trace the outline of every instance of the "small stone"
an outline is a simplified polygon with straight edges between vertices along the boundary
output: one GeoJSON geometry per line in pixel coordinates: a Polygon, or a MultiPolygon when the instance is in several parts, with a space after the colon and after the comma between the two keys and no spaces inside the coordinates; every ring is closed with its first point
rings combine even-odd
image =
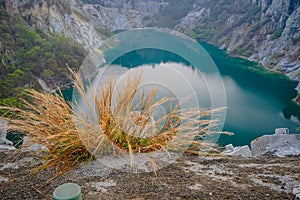
{"type": "Polygon", "coordinates": [[[195,190],[200,190],[202,186],[201,184],[196,184],[192,186],[187,187],[190,189],[195,190]]]}
{"type": "Polygon", "coordinates": [[[15,150],[17,149],[13,146],[5,144],[0,144],[0,150],[8,151],[9,150],[15,150]]]}
{"type": "Polygon", "coordinates": [[[33,143],[30,145],[29,146],[30,138],[29,136],[25,136],[23,139],[23,141],[22,148],[30,150],[36,152],[48,152],[48,148],[44,145],[35,143],[33,143]]]}
{"type": "Polygon", "coordinates": [[[226,150],[227,151],[223,152],[224,155],[237,156],[247,157],[251,157],[252,154],[250,149],[248,145],[243,146],[233,147],[231,143],[230,145],[225,145],[229,147],[226,148],[225,146],[226,150]],[[227,149],[231,149],[232,146],[232,150],[227,150],[227,149]]]}
{"type": "Polygon", "coordinates": [[[9,145],[13,146],[13,142],[10,141],[6,139],[7,131],[7,121],[4,119],[0,119],[0,144],[9,145]]]}
{"type": "Polygon", "coordinates": [[[234,149],[233,145],[231,144],[229,144],[225,146],[226,151],[233,151],[234,149]]]}
{"type": "Polygon", "coordinates": [[[295,185],[297,186],[294,186],[292,193],[296,196],[295,197],[300,199],[300,185],[295,185]]]}
{"type": "Polygon", "coordinates": [[[112,180],[108,180],[103,182],[98,182],[90,183],[90,186],[96,189],[96,191],[101,192],[106,192],[109,190],[106,188],[111,187],[117,186],[116,185],[116,183],[112,180]]]}
{"type": "Polygon", "coordinates": [[[0,176],[0,182],[8,182],[9,180],[10,179],[0,176]]]}
{"type": "Polygon", "coordinates": [[[275,135],[278,135],[289,134],[289,129],[287,128],[276,128],[275,131],[275,135]]]}

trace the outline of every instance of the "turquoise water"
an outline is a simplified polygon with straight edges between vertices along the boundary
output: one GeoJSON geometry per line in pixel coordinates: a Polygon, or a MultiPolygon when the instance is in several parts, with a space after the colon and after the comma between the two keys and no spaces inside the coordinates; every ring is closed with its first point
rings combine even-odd
{"type": "MultiPolygon", "coordinates": [[[[216,64],[219,70],[224,82],[226,92],[227,108],[226,119],[223,130],[233,132],[234,136],[220,136],[219,143],[223,145],[230,143],[237,145],[243,145],[248,144],[257,137],[266,134],[273,134],[275,128],[284,127],[289,128],[291,133],[300,133],[296,130],[299,126],[298,116],[292,116],[299,114],[299,108],[290,102],[297,94],[295,90],[297,83],[288,79],[287,77],[281,74],[266,71],[255,63],[242,59],[230,57],[223,51],[211,45],[204,43],[200,43],[210,55],[216,64]]],[[[135,68],[145,64],[150,64],[154,66],[154,64],[172,62],[183,63],[185,67],[177,69],[187,77],[191,77],[190,80],[198,93],[198,98],[202,101],[199,105],[209,106],[206,97],[210,95],[202,87],[206,84],[201,83],[200,79],[194,78],[195,74],[191,66],[187,70],[189,64],[186,60],[174,54],[165,51],[152,49],[144,49],[133,51],[123,55],[113,62],[113,64],[124,66],[128,68],[135,68]]],[[[167,77],[169,74],[163,74],[161,67],[154,67],[148,72],[167,77]]],[[[175,87],[180,87],[180,83],[179,85],[175,87]]]]}
{"type": "Polygon", "coordinates": [[[276,73],[272,73],[264,70],[255,63],[242,59],[230,57],[224,52],[211,45],[200,43],[209,53],[218,67],[224,79],[227,97],[227,105],[228,109],[224,129],[235,133],[235,135],[229,137],[227,136],[221,137],[221,142],[226,143],[232,143],[235,145],[249,144],[251,140],[264,134],[273,134],[275,128],[281,127],[285,127],[289,128],[291,133],[300,133],[296,130],[299,126],[299,107],[293,104],[292,100],[297,94],[295,89],[297,82],[289,80],[286,76],[276,73]]]}
{"type": "MultiPolygon", "coordinates": [[[[242,145],[249,144],[254,139],[265,134],[273,134],[275,128],[286,127],[290,129],[290,133],[300,133],[296,130],[299,126],[300,108],[291,101],[297,94],[295,89],[297,82],[289,80],[286,76],[278,73],[268,72],[253,62],[238,58],[234,58],[228,55],[223,51],[209,44],[204,43],[200,43],[210,55],[216,64],[222,77],[225,86],[227,106],[226,118],[223,130],[233,132],[233,136],[222,135],[218,142],[223,145],[230,143],[234,145],[242,145]]],[[[133,51],[123,55],[114,61],[113,64],[120,65],[127,68],[138,68],[143,65],[150,64],[148,70],[149,76],[170,76],[166,71],[165,75],[161,67],[154,67],[155,64],[171,62],[182,63],[182,67],[178,67],[178,71],[188,77],[196,90],[201,107],[210,107],[209,94],[202,80],[197,77],[195,71],[186,60],[174,54],[165,51],[153,49],[143,49],[141,50],[133,51]]],[[[65,97],[70,100],[72,95],[72,87],[70,89],[63,91],[65,97]]],[[[180,82],[172,84],[180,88],[180,82]]]]}

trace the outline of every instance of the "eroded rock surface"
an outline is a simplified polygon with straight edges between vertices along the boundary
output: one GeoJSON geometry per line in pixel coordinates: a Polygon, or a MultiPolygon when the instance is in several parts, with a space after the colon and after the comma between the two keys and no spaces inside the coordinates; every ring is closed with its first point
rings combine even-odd
{"type": "Polygon", "coordinates": [[[282,134],[280,135],[265,135],[258,138],[252,141],[251,144],[252,155],[255,156],[259,156],[268,154],[272,154],[281,157],[295,155],[300,155],[300,134],[282,134]]]}

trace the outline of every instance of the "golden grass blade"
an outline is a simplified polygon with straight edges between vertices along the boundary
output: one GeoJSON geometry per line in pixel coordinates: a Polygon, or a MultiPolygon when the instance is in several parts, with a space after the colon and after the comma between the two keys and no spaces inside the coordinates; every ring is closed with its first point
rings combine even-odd
{"type": "MultiPolygon", "coordinates": [[[[47,161],[37,169],[41,170],[53,166],[59,174],[75,167],[81,162],[89,160],[94,156],[100,157],[107,154],[120,154],[129,153],[132,167],[134,166],[134,154],[153,152],[163,150],[170,156],[169,151],[189,152],[195,154],[200,151],[211,148],[217,152],[218,148],[208,142],[200,141],[194,141],[195,137],[205,138],[205,135],[213,134],[209,129],[217,125],[218,121],[212,120],[210,116],[219,112],[223,109],[219,108],[208,110],[202,110],[195,108],[184,109],[180,106],[187,102],[188,98],[178,100],[170,97],[164,97],[158,98],[158,86],[148,91],[140,87],[142,78],[141,74],[133,77],[129,76],[123,86],[118,89],[114,80],[110,79],[108,83],[102,85],[99,91],[94,91],[83,84],[80,75],[72,72],[75,82],[75,88],[81,100],[87,106],[80,109],[80,102],[73,100],[74,105],[66,101],[58,94],[49,94],[28,89],[26,93],[32,101],[24,101],[25,109],[7,106],[1,106],[0,108],[15,116],[9,123],[9,130],[25,133],[31,137],[31,141],[45,145],[49,149],[48,154],[43,158],[47,161]],[[155,108],[162,106],[168,111],[165,116],[160,116],[152,125],[151,116],[155,114],[155,108]]],[[[150,159],[155,169],[154,161],[150,159]]]]}

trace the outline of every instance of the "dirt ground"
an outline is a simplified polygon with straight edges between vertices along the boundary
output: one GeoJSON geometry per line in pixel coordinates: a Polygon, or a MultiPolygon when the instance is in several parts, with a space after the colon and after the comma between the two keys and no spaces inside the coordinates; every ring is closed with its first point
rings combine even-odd
{"type": "Polygon", "coordinates": [[[175,162],[157,171],[157,176],[154,172],[144,173],[134,173],[107,168],[96,161],[86,164],[48,183],[46,181],[53,176],[53,171],[49,170],[45,170],[34,174],[31,170],[40,164],[40,160],[36,159],[32,154],[28,152],[16,153],[0,151],[0,199],[53,199],[53,192],[56,187],[67,182],[73,182],[81,185],[83,200],[104,199],[157,199],[161,200],[166,199],[212,199],[216,200],[223,199],[257,199],[261,200],[266,199],[274,200],[293,199],[297,199],[292,193],[293,187],[300,185],[300,157],[277,158],[271,156],[256,158],[226,157],[206,157],[187,155],[183,155],[175,162]]]}

